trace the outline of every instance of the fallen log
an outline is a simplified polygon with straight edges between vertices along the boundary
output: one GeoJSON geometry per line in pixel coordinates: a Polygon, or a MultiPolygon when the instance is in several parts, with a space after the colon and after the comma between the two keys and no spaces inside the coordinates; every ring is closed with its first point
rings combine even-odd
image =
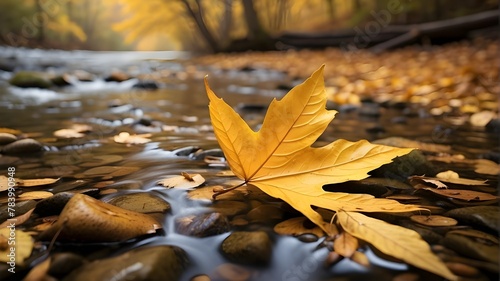
{"type": "Polygon", "coordinates": [[[363,30],[358,26],[351,29],[337,31],[333,33],[285,33],[275,39],[283,45],[290,48],[313,48],[340,47],[348,50],[368,48],[375,52],[379,52],[413,43],[423,38],[428,38],[431,42],[435,41],[439,43],[465,39],[471,31],[500,25],[499,24],[500,10],[491,10],[487,11],[451,19],[430,22],[410,25],[391,25],[384,27],[380,26],[379,32],[373,33],[363,33],[363,30]]]}

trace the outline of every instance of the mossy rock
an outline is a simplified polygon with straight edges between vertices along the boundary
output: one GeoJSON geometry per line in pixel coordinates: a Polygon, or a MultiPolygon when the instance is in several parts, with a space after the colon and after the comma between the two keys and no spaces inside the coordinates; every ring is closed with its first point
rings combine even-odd
{"type": "Polygon", "coordinates": [[[49,79],[46,78],[42,73],[25,71],[22,71],[15,74],[9,81],[10,84],[18,87],[25,88],[44,88],[42,89],[51,88],[52,84],[49,79]]]}

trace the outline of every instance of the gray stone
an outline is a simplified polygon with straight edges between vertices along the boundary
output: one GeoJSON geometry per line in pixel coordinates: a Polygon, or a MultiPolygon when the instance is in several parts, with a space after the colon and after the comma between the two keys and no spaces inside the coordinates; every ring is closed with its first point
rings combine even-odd
{"type": "Polygon", "coordinates": [[[108,201],[107,203],[129,210],[142,213],[165,212],[171,208],[169,203],[158,197],[152,194],[146,193],[132,193],[115,197],[108,201]]]}
{"type": "Polygon", "coordinates": [[[58,215],[63,209],[68,201],[73,197],[75,193],[69,192],[62,192],[54,194],[53,196],[44,199],[38,202],[34,211],[36,213],[41,216],[45,216],[58,215]]]}
{"type": "Polygon", "coordinates": [[[3,145],[11,143],[17,140],[17,137],[15,135],[8,133],[0,133],[0,145],[3,145]]]}
{"type": "Polygon", "coordinates": [[[63,279],[65,281],[86,281],[90,280],[97,281],[106,281],[110,280],[119,281],[135,281],[144,280],[153,281],[178,280],[187,266],[189,261],[184,250],[176,246],[162,245],[152,247],[138,248],[112,258],[96,260],[81,266],[63,279]]]}
{"type": "Polygon", "coordinates": [[[270,237],[266,232],[262,231],[249,232],[245,231],[238,231],[231,234],[223,241],[221,248],[223,255],[229,260],[236,263],[254,265],[264,265],[269,263],[272,255],[272,243],[270,237]]]}
{"type": "Polygon", "coordinates": [[[64,252],[62,253],[57,253],[52,256],[50,266],[48,272],[49,275],[58,278],[63,278],[77,268],[83,265],[87,262],[82,256],[69,252],[64,252]]]}
{"type": "Polygon", "coordinates": [[[470,237],[469,237],[455,233],[448,233],[443,240],[443,245],[453,250],[461,255],[468,257],[493,263],[498,264],[500,260],[498,254],[500,250],[498,244],[491,244],[481,243],[480,240],[476,240],[470,237]]]}
{"type": "MultiPolygon", "coordinates": [[[[19,216],[24,214],[35,207],[36,205],[37,204],[35,200],[26,200],[28,201],[24,201],[16,202],[16,203],[15,207],[13,207],[15,211],[15,216],[19,216]]],[[[8,211],[8,206],[9,205],[5,204],[4,205],[0,207],[0,223],[2,223],[9,218],[11,218],[8,211]]]]}
{"type": "Polygon", "coordinates": [[[451,217],[462,223],[475,225],[488,228],[498,233],[500,228],[500,207],[494,206],[475,206],[471,207],[458,208],[447,212],[443,215],[445,216],[451,217]]]}
{"type": "Polygon", "coordinates": [[[16,73],[9,81],[10,84],[18,87],[25,88],[49,88],[53,85],[52,84],[49,79],[48,79],[41,73],[25,71],[21,71],[21,72],[16,73]]]}

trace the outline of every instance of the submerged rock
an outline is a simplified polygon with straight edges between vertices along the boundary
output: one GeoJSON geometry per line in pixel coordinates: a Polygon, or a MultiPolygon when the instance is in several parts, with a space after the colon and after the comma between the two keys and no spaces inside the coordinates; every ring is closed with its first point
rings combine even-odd
{"type": "Polygon", "coordinates": [[[158,212],[162,213],[170,209],[170,204],[157,196],[147,193],[133,193],[119,196],[112,198],[108,203],[121,208],[141,213],[151,213],[158,212]]]}
{"type": "Polygon", "coordinates": [[[48,79],[41,73],[25,71],[22,71],[15,74],[9,81],[11,85],[23,88],[44,88],[42,89],[51,88],[52,84],[49,79],[48,79]]]}
{"type": "Polygon", "coordinates": [[[204,237],[216,235],[221,234],[226,232],[230,230],[230,225],[227,218],[224,214],[216,212],[206,214],[198,215],[191,215],[180,218],[176,220],[176,227],[178,232],[185,235],[199,237],[204,237]]]}
{"type": "Polygon", "coordinates": [[[25,139],[23,139],[15,141],[6,145],[3,147],[1,152],[4,154],[23,154],[30,153],[39,152],[43,150],[43,145],[39,142],[33,139],[29,138],[25,139]]]}
{"type": "Polygon", "coordinates": [[[428,175],[432,174],[436,174],[437,170],[426,158],[420,150],[414,150],[408,154],[396,158],[390,163],[384,165],[368,173],[376,177],[393,179],[398,180],[405,182],[408,177],[414,175],[420,175],[424,174],[428,175]]]}
{"type": "Polygon", "coordinates": [[[15,135],[8,133],[0,133],[0,145],[3,145],[11,143],[17,140],[17,137],[15,135]]]}
{"type": "Polygon", "coordinates": [[[87,262],[83,257],[74,253],[68,252],[61,253],[57,253],[53,255],[51,259],[51,263],[48,272],[48,274],[53,277],[59,278],[63,278],[77,268],[81,266],[87,262]]]}
{"type": "Polygon", "coordinates": [[[447,247],[464,256],[497,264],[499,263],[499,248],[498,244],[494,244],[485,242],[479,239],[474,239],[470,237],[455,233],[448,233],[443,240],[443,245],[447,247]]]}
{"type": "Polygon", "coordinates": [[[266,232],[262,231],[249,232],[245,231],[238,231],[231,234],[223,241],[221,248],[223,255],[229,260],[236,263],[254,265],[264,265],[269,263],[272,255],[272,243],[270,237],[266,232]]]}
{"type": "Polygon", "coordinates": [[[58,233],[58,241],[99,242],[106,242],[123,241],[143,235],[154,233],[162,226],[155,219],[148,215],[131,211],[105,203],[83,194],[75,194],[66,205],[62,211],[56,223],[40,234],[39,240],[51,240],[58,233]]]}
{"type": "Polygon", "coordinates": [[[487,228],[492,230],[498,234],[500,227],[500,207],[496,206],[474,206],[470,207],[459,208],[446,212],[444,215],[455,219],[462,223],[475,225],[487,228]]]}
{"type": "Polygon", "coordinates": [[[178,280],[189,263],[187,256],[184,250],[176,246],[165,245],[135,249],[115,257],[105,259],[97,260],[82,266],[63,279],[65,281],[86,281],[90,280],[97,281],[106,281],[110,280],[117,281],[142,280],[155,281],[174,280],[178,280]]]}

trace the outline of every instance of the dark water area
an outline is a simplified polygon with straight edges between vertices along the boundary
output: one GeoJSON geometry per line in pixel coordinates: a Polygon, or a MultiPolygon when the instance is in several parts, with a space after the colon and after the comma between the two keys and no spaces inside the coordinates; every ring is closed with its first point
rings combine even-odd
{"type": "MultiPolygon", "coordinates": [[[[24,178],[62,177],[62,182],[47,189],[55,193],[64,190],[63,184],[82,179],[87,182],[78,188],[90,188],[95,184],[109,179],[80,176],[90,166],[84,164],[101,157],[119,156],[120,160],[107,165],[139,167],[137,172],[114,178],[107,187],[118,191],[100,198],[104,201],[119,195],[138,191],[154,193],[171,204],[172,209],[162,217],[165,234],[154,236],[135,242],[104,247],[75,246],[72,250],[83,253],[89,257],[103,257],[143,245],[175,245],[185,249],[192,263],[182,277],[185,281],[197,274],[210,274],[220,265],[228,261],[219,252],[219,246],[229,233],[202,238],[181,235],[175,231],[174,220],[189,214],[203,212],[210,208],[210,202],[187,200],[185,190],[166,189],[156,184],[158,180],[170,175],[178,175],[182,172],[199,173],[212,183],[220,181],[214,174],[228,167],[211,166],[192,155],[197,150],[208,151],[219,147],[210,128],[208,102],[202,78],[207,74],[212,89],[243,116],[253,129],[258,129],[270,100],[281,98],[287,91],[278,89],[278,85],[297,83],[285,74],[270,70],[239,70],[223,71],[200,65],[186,59],[164,60],[146,60],[142,57],[117,67],[125,68],[140,64],[139,72],[167,71],[174,74],[162,81],[164,85],[156,90],[135,89],[126,81],[120,83],[98,80],[56,89],[23,89],[10,86],[7,82],[10,73],[2,71],[0,83],[0,127],[16,129],[43,143],[45,150],[41,155],[16,156],[1,162],[1,168],[16,165],[16,177],[24,178]],[[134,133],[151,133],[151,142],[141,145],[127,145],[114,142],[112,137],[123,131],[134,133]],[[77,139],[60,139],[53,136],[54,131],[70,127],[74,124],[85,124],[92,127],[92,131],[77,139]]],[[[375,107],[380,114],[360,113],[360,109],[343,107],[318,141],[317,146],[342,138],[353,141],[365,139],[370,141],[395,136],[431,143],[451,145],[453,153],[460,154],[472,159],[498,154],[498,136],[483,129],[465,125],[453,125],[450,116],[435,117],[417,107],[388,107],[368,103],[364,108],[375,107]]],[[[374,266],[367,269],[346,258],[326,269],[323,264],[328,254],[327,248],[317,249],[321,242],[304,243],[292,236],[279,236],[273,233],[271,222],[240,227],[240,229],[263,230],[271,234],[274,243],[271,263],[264,267],[246,267],[252,274],[251,280],[387,280],[410,267],[400,263],[388,262],[377,257],[365,246],[366,253],[374,266]]],[[[86,54],[61,67],[56,60],[57,71],[69,71],[76,67],[88,70],[99,67],[103,72],[112,68],[110,60],[99,65],[100,55],[86,60],[86,54]]],[[[478,176],[471,171],[462,168],[464,175],[478,176]]]]}

